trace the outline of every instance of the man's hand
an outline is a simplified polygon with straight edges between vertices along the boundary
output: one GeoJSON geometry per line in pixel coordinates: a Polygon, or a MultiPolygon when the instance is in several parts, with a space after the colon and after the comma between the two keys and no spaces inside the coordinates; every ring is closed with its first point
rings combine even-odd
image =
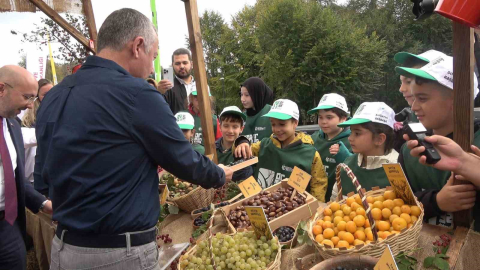
{"type": "Polygon", "coordinates": [[[173,83],[166,79],[159,81],[158,87],[157,87],[159,91],[163,94],[168,90],[172,88],[173,88],[173,83]]]}
{"type": "Polygon", "coordinates": [[[44,213],[52,215],[53,213],[53,209],[51,200],[48,200],[44,206],[42,210],[43,213],[44,211],[44,213]]]}
{"type": "Polygon", "coordinates": [[[329,149],[331,155],[335,155],[338,154],[340,148],[339,144],[336,144],[332,145],[329,149]]]}
{"type": "Polygon", "coordinates": [[[232,180],[233,174],[233,170],[229,167],[222,165],[224,164],[219,164],[218,166],[224,170],[226,179],[226,182],[232,180]]]}
{"type": "Polygon", "coordinates": [[[248,159],[252,157],[253,154],[252,153],[250,145],[247,143],[242,143],[236,147],[234,155],[238,158],[239,157],[243,157],[244,159],[248,159]]]}
{"type": "MultiPolygon", "coordinates": [[[[437,195],[436,199],[438,206],[442,211],[449,212],[455,212],[472,208],[474,206],[476,198],[476,191],[474,186],[470,184],[453,185],[453,173],[446,184],[437,195]]],[[[457,179],[462,178],[457,175],[457,179]]]]}

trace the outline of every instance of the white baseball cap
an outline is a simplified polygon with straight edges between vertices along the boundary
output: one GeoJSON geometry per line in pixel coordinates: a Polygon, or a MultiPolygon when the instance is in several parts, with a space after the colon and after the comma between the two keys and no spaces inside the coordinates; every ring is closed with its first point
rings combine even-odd
{"type": "Polygon", "coordinates": [[[318,110],[327,109],[337,108],[343,111],[349,115],[349,111],[346,100],[343,96],[335,93],[331,93],[329,94],[325,94],[321,99],[317,107],[308,111],[308,114],[312,114],[318,111],[318,110]]]}
{"type": "Polygon", "coordinates": [[[395,119],[394,121],[395,114],[394,110],[387,105],[383,102],[365,102],[360,105],[352,119],[345,122],[339,124],[338,126],[341,127],[359,124],[368,123],[370,122],[383,124],[387,125],[393,129],[394,127],[395,119]]]}
{"type": "MultiPolygon", "coordinates": [[[[434,81],[448,88],[453,90],[453,57],[448,56],[445,54],[436,51],[436,57],[432,60],[426,65],[419,69],[400,67],[396,67],[395,69],[398,74],[408,77],[416,76],[425,79],[434,81]]],[[[478,82],[476,76],[474,76],[474,97],[476,97],[479,91],[478,88],[478,82]]]]}
{"type": "Polygon", "coordinates": [[[430,63],[433,60],[438,56],[438,53],[442,53],[441,52],[434,50],[430,50],[418,55],[406,52],[400,52],[396,54],[395,53],[394,60],[400,64],[404,64],[407,59],[410,58],[416,58],[422,61],[426,64],[430,63]]]}
{"type": "Polygon", "coordinates": [[[190,113],[186,112],[177,112],[179,113],[175,114],[176,121],[180,128],[181,129],[190,130],[194,128],[194,119],[193,117],[190,113]]]}
{"type": "Polygon", "coordinates": [[[270,110],[267,114],[266,114],[261,117],[267,117],[274,118],[282,120],[287,120],[293,118],[297,120],[299,120],[299,111],[298,107],[296,103],[290,100],[286,99],[277,99],[273,104],[270,110]]]}
{"type": "Polygon", "coordinates": [[[220,114],[220,117],[224,114],[226,113],[233,114],[240,116],[244,122],[246,121],[247,117],[237,106],[229,106],[225,108],[224,108],[220,114]]]}

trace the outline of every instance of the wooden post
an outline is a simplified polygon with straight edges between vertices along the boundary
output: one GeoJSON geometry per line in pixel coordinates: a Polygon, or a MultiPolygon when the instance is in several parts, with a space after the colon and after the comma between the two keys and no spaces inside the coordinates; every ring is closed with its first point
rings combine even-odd
{"type": "Polygon", "coordinates": [[[82,0],[83,5],[83,9],[86,19],[87,27],[88,25],[90,39],[93,40],[93,48],[96,52],[97,44],[97,31],[93,9],[91,2],[91,0],[82,0]]]}
{"type": "Polygon", "coordinates": [[[203,51],[202,38],[197,6],[197,0],[183,0],[185,5],[189,35],[190,47],[192,51],[193,63],[195,75],[196,87],[199,101],[201,122],[204,146],[206,155],[211,154],[215,155],[214,156],[213,162],[218,163],[215,144],[215,136],[213,128],[213,124],[210,100],[208,89],[207,79],[203,51]]]}
{"type": "MultiPolygon", "coordinates": [[[[473,123],[474,117],[473,113],[474,89],[474,55],[473,44],[474,40],[473,33],[473,29],[457,22],[453,22],[453,57],[454,65],[453,69],[454,91],[454,117],[455,121],[454,130],[454,140],[466,151],[470,151],[470,146],[473,141],[473,123]]],[[[454,213],[454,225],[469,228],[472,220],[471,209],[454,213]]],[[[464,181],[454,180],[454,184],[471,183],[468,181],[464,181]]]]}
{"type": "Polygon", "coordinates": [[[89,41],[85,36],[72,26],[55,11],[51,8],[44,2],[41,0],[28,0],[37,7],[49,17],[58,24],[66,31],[71,35],[79,42],[83,45],[89,50],[95,54],[96,54],[96,50],[91,48],[90,47],[89,41]]]}

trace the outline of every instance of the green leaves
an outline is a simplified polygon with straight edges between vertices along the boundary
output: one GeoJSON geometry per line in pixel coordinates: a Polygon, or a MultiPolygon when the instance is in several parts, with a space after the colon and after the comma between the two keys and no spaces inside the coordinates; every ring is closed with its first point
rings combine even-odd
{"type": "Polygon", "coordinates": [[[437,254],[433,257],[429,257],[425,258],[424,262],[424,266],[425,268],[429,268],[433,267],[437,269],[444,270],[450,270],[448,262],[445,260],[449,258],[444,254],[437,254]]]}
{"type": "Polygon", "coordinates": [[[297,241],[299,245],[301,245],[306,244],[310,246],[313,244],[311,240],[308,235],[308,230],[306,221],[301,221],[298,225],[296,230],[297,236],[297,241]]]}
{"type": "Polygon", "coordinates": [[[395,258],[396,263],[399,269],[400,270],[414,270],[417,263],[417,259],[411,256],[405,254],[407,253],[403,252],[400,252],[395,258]]]}

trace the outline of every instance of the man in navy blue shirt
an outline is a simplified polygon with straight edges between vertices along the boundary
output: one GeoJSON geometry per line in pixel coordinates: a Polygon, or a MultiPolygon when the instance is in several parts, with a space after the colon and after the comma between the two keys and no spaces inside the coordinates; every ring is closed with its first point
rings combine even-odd
{"type": "Polygon", "coordinates": [[[36,126],[38,145],[34,176],[35,181],[41,181],[48,185],[54,211],[53,219],[59,222],[52,246],[51,269],[64,269],[95,268],[100,266],[104,269],[158,269],[157,246],[155,242],[155,227],[160,211],[158,191],[158,165],[180,178],[206,188],[219,188],[232,177],[232,169],[216,165],[207,158],[194,151],[180,130],[170,109],[162,95],[144,80],[153,70],[153,61],[157,55],[158,39],[152,22],[140,12],[130,9],[120,9],[108,16],[98,34],[98,55],[90,57],[75,74],[66,78],[46,95],[38,112],[36,126]]]}

